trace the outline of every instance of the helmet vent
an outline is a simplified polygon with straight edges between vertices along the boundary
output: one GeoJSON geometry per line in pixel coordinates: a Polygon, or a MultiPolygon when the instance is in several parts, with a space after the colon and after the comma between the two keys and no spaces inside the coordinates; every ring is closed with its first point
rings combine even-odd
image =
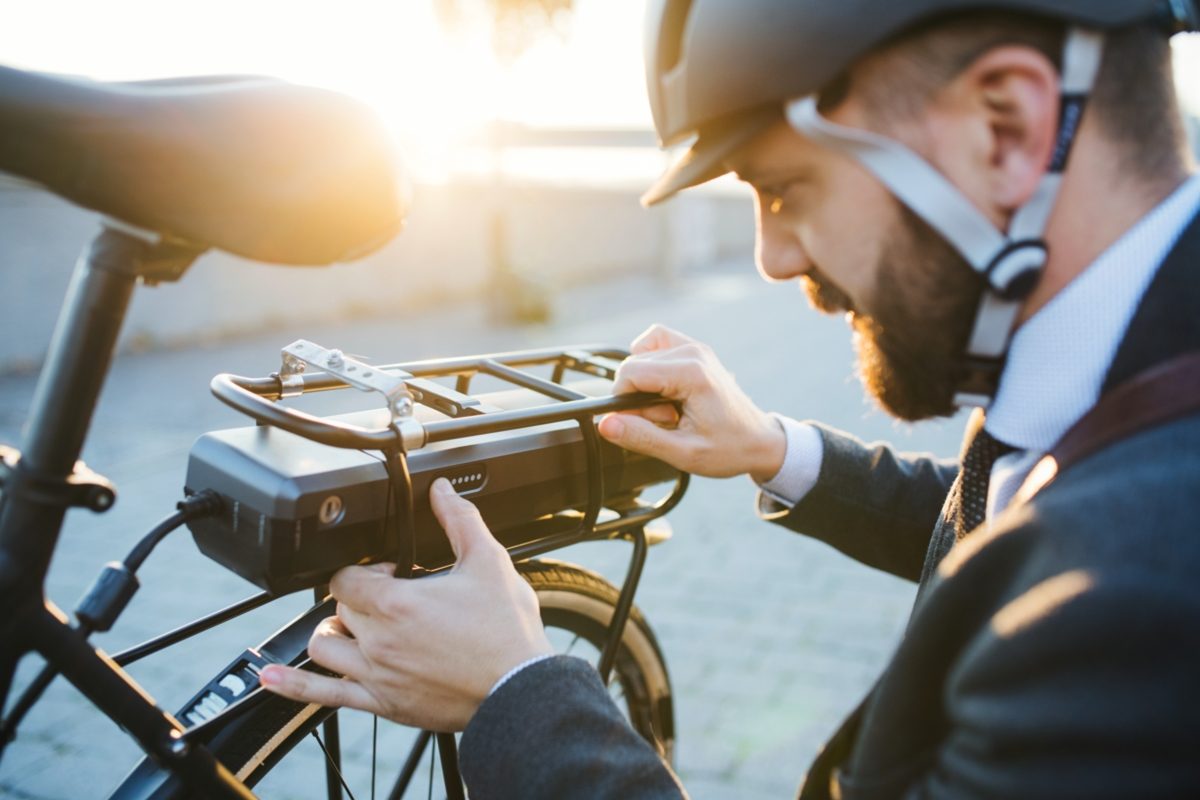
{"type": "Polygon", "coordinates": [[[682,57],[682,45],[685,26],[694,0],[668,0],[662,19],[658,52],[659,56],[659,62],[658,67],[661,72],[669,71],[679,63],[682,57]]]}

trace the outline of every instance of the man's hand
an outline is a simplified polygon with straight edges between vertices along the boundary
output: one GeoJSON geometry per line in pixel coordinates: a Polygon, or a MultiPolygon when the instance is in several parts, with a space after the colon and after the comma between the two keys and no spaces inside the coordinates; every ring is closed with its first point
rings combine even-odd
{"type": "Polygon", "coordinates": [[[773,478],[782,465],[786,448],[786,437],[778,422],[753,404],[707,346],[671,329],[656,324],[636,339],[631,348],[633,355],[620,365],[613,388],[614,394],[641,391],[661,394],[680,403],[681,414],[668,405],[606,415],[598,429],[605,438],[622,447],[659,458],[677,468],[708,477],[728,477],[746,473],[760,483],[773,478]]]}
{"type": "Polygon", "coordinates": [[[430,498],[434,513],[445,530],[458,561],[448,574],[412,581],[393,578],[394,564],[342,568],[332,579],[329,590],[338,602],[337,615],[321,622],[310,640],[308,650],[313,661],[346,677],[338,679],[273,664],[262,670],[262,686],[291,699],[361,709],[406,725],[438,731],[462,731],[494,684],[509,670],[531,657],[552,652],[541,622],[537,600],[532,588],[515,570],[504,548],[493,538],[473,505],[461,498],[444,478],[433,483],[430,498]]]}

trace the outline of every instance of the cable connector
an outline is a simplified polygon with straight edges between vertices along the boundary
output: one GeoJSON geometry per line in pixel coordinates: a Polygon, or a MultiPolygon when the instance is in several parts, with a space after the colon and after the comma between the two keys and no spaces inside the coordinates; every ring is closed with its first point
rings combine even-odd
{"type": "Polygon", "coordinates": [[[123,563],[114,561],[107,564],[75,610],[75,616],[87,632],[108,632],[139,588],[139,582],[131,570],[123,563]]]}
{"type": "Polygon", "coordinates": [[[224,505],[220,495],[210,489],[205,490],[189,495],[177,503],[176,508],[189,520],[201,517],[217,515],[222,511],[224,505]]]}

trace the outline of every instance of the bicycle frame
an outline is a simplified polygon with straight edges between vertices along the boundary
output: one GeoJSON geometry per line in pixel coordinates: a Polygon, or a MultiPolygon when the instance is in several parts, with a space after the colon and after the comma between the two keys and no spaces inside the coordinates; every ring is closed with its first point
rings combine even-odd
{"type": "MultiPolygon", "coordinates": [[[[201,251],[177,242],[148,239],[106,226],[79,259],[36,389],[19,457],[11,457],[0,475],[0,605],[8,611],[0,623],[0,641],[15,645],[0,654],[0,710],[5,707],[19,658],[36,651],[106,715],[131,734],[148,754],[206,797],[254,797],[177,719],[157,706],[120,667],[264,603],[260,595],[146,643],[113,659],[94,649],[45,596],[44,581],[68,508],[79,506],[103,513],[116,499],[113,487],[78,461],[135,284],[178,279],[201,251]]],[[[649,394],[587,399],[558,383],[565,369],[613,376],[590,352],[532,351],[471,359],[455,359],[380,367],[403,374],[418,400],[457,418],[424,427],[425,442],[571,419],[580,423],[588,464],[588,503],[582,515],[560,515],[539,525],[547,534],[509,552],[522,560],[587,538],[625,536],[634,542],[634,552],[599,664],[602,677],[611,670],[646,554],[645,524],[675,507],[687,486],[687,475],[680,472],[675,488],[655,506],[632,506],[610,520],[598,521],[604,496],[599,442],[592,419],[596,413],[639,407],[661,399],[649,394]],[[551,406],[482,415],[463,402],[472,374],[486,373],[560,401],[551,406]],[[546,382],[516,367],[555,362],[555,380],[546,382]],[[455,393],[420,378],[448,373],[459,376],[455,393]]],[[[269,402],[306,391],[321,391],[346,385],[328,374],[254,379],[219,376],[212,383],[217,398],[265,422],[335,446],[376,449],[395,443],[395,431],[338,430],[322,421],[269,402]]],[[[624,353],[597,349],[597,355],[616,357],[624,353]]]]}
{"type": "Polygon", "coordinates": [[[44,580],[68,507],[81,505],[103,512],[112,502],[88,502],[98,496],[76,465],[136,282],[177,278],[199,252],[174,243],[149,241],[105,227],[78,262],[35,392],[19,460],[8,469],[0,515],[0,601],[9,612],[0,623],[0,639],[16,646],[0,656],[0,706],[6,701],[19,657],[36,650],[98,708],[128,731],[147,752],[168,765],[184,779],[214,797],[253,798],[203,747],[191,747],[183,738],[183,725],[154,705],[132,679],[72,630],[65,615],[44,597],[44,580]]]}

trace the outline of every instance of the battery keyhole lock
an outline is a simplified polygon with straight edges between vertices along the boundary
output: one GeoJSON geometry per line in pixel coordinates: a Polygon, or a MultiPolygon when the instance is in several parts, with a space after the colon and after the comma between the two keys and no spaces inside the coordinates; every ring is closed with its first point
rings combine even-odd
{"type": "Polygon", "coordinates": [[[325,498],[320,507],[318,513],[319,522],[324,525],[330,525],[335,524],[341,520],[344,515],[345,509],[343,501],[339,495],[331,495],[325,498]]]}

